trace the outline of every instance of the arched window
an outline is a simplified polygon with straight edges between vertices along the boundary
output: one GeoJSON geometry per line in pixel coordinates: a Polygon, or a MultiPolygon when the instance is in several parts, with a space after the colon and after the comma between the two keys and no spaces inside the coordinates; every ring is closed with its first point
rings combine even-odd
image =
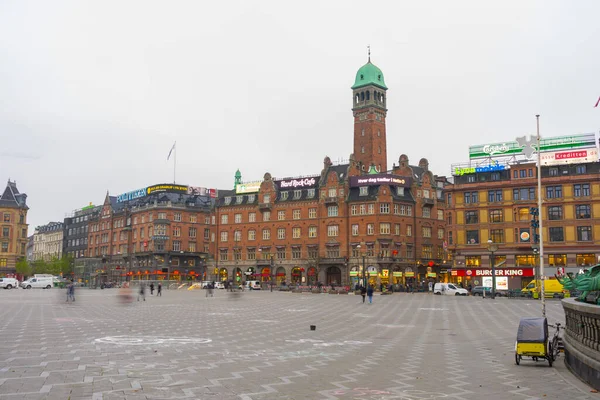
{"type": "Polygon", "coordinates": [[[381,137],[381,133],[379,129],[377,135],[379,137],[381,137]]]}
{"type": "Polygon", "coordinates": [[[381,153],[381,148],[379,145],[378,152],[380,155],[381,153]]]}
{"type": "Polygon", "coordinates": [[[370,93],[368,90],[366,93],[366,99],[367,101],[370,100],[370,93]]]}
{"type": "Polygon", "coordinates": [[[364,92],[361,92],[361,101],[364,101],[365,97],[365,96],[364,92]]]}
{"type": "Polygon", "coordinates": [[[365,152],[365,148],[363,147],[365,146],[361,147],[361,153],[364,154],[365,152]]]}
{"type": "Polygon", "coordinates": [[[364,127],[361,132],[361,136],[365,136],[365,132],[364,127]]]}

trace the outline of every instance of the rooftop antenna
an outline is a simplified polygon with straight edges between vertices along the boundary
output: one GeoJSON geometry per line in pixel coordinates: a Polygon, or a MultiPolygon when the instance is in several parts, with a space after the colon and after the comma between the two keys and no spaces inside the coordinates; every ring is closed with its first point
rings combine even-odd
{"type": "Polygon", "coordinates": [[[368,60],[369,64],[371,62],[370,59],[371,52],[370,47],[370,45],[367,46],[368,50],[368,60]]]}

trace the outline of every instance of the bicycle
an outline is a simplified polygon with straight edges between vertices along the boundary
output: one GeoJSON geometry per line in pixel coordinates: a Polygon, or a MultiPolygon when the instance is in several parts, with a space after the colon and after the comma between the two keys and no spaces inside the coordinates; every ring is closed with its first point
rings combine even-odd
{"type": "Polygon", "coordinates": [[[549,327],[557,328],[549,344],[549,363],[551,367],[553,362],[558,358],[560,351],[564,349],[564,346],[560,334],[561,324],[557,323],[554,325],[549,325],[549,327]]]}

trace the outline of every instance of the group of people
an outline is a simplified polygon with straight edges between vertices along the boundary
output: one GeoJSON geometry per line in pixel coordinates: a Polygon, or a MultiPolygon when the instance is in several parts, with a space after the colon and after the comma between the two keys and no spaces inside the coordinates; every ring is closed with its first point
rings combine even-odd
{"type": "MultiPolygon", "coordinates": [[[[146,288],[144,283],[140,284],[137,300],[138,302],[140,299],[141,296],[144,302],[145,300],[145,292],[146,288]]],[[[162,296],[162,284],[159,282],[156,287],[157,292],[156,297],[162,296]]],[[[154,283],[150,283],[149,287],[150,289],[150,294],[154,296],[154,292],[155,288],[154,283]]]]}
{"type": "Polygon", "coordinates": [[[365,297],[368,297],[370,305],[372,303],[374,291],[374,286],[369,284],[368,288],[363,285],[362,284],[359,288],[362,298],[362,302],[365,303],[365,297]]]}

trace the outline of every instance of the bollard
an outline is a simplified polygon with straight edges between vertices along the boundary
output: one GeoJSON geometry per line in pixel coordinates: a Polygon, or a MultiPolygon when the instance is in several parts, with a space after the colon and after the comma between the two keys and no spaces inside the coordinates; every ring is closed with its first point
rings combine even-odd
{"type": "Polygon", "coordinates": [[[316,325],[310,325],[310,329],[311,331],[315,331],[316,329],[316,325]]]}

